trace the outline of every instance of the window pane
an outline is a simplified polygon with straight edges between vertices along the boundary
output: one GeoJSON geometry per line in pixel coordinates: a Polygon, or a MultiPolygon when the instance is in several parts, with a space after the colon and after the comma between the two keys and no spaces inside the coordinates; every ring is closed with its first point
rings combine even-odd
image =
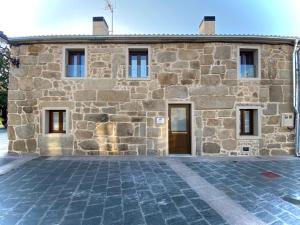
{"type": "Polygon", "coordinates": [[[244,115],[244,133],[250,133],[251,130],[250,125],[251,127],[250,122],[250,111],[243,111],[244,115]]]}
{"type": "Polygon", "coordinates": [[[252,51],[241,51],[240,54],[240,73],[242,78],[252,78],[256,77],[256,69],[254,61],[254,52],[252,51]]]}
{"type": "Polygon", "coordinates": [[[84,75],[85,57],[84,51],[69,51],[68,54],[68,59],[67,72],[67,76],[70,77],[83,77],[84,75]]]}
{"type": "Polygon", "coordinates": [[[59,112],[53,112],[52,115],[53,116],[52,119],[53,117],[52,124],[53,122],[52,126],[54,131],[58,131],[59,129],[59,112]]]}
{"type": "Polygon", "coordinates": [[[129,50],[129,77],[136,78],[146,78],[148,75],[148,51],[144,49],[133,49],[129,50]]]}
{"type": "Polygon", "coordinates": [[[66,131],[66,111],[64,111],[62,115],[63,117],[63,131],[66,131]]]}
{"type": "Polygon", "coordinates": [[[187,130],[186,121],[186,108],[171,108],[171,130],[176,132],[177,131],[185,131],[187,130]]]}
{"type": "Polygon", "coordinates": [[[83,77],[84,75],[85,62],[85,58],[84,54],[81,54],[80,59],[80,69],[79,67],[80,71],[80,76],[83,77]]]}
{"type": "Polygon", "coordinates": [[[145,55],[141,56],[141,64],[140,62],[141,66],[140,71],[141,77],[146,78],[148,74],[147,61],[147,57],[148,56],[145,55]]]}
{"type": "Polygon", "coordinates": [[[136,55],[132,55],[130,59],[130,68],[129,73],[130,77],[136,78],[138,74],[138,64],[137,57],[136,55]]]}

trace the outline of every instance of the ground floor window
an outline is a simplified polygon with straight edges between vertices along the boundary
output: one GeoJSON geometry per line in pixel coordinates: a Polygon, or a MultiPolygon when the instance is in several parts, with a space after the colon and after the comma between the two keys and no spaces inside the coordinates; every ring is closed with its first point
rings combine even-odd
{"type": "Polygon", "coordinates": [[[66,110],[49,110],[49,133],[66,133],[66,110]]]}
{"type": "Polygon", "coordinates": [[[50,109],[44,111],[44,118],[43,123],[44,134],[58,133],[62,133],[63,134],[67,133],[67,110],[65,109],[50,109]]]}
{"type": "Polygon", "coordinates": [[[248,107],[250,108],[244,107],[239,107],[237,110],[237,133],[238,137],[242,138],[253,137],[259,137],[260,135],[260,120],[259,111],[260,109],[256,107],[248,107]]]}

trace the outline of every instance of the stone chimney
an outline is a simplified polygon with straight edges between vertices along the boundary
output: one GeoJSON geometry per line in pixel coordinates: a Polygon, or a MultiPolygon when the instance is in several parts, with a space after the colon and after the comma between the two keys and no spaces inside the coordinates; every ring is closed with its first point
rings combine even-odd
{"type": "Polygon", "coordinates": [[[108,26],[106,22],[104,17],[93,17],[93,35],[109,35],[109,31],[108,26]]]}
{"type": "Polygon", "coordinates": [[[199,33],[202,34],[206,34],[210,35],[211,34],[215,34],[215,16],[204,16],[203,20],[202,21],[199,26],[199,33]]]}

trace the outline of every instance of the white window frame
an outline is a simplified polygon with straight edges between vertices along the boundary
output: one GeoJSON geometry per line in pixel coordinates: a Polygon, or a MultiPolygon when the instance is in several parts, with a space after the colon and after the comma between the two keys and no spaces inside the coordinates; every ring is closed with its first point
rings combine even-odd
{"type": "Polygon", "coordinates": [[[262,107],[260,106],[248,105],[244,105],[242,106],[237,106],[236,109],[236,138],[238,139],[253,140],[257,139],[261,139],[261,125],[262,111],[262,107]],[[252,109],[257,110],[257,135],[240,135],[240,110],[242,109],[252,109]]]}
{"type": "Polygon", "coordinates": [[[136,45],[130,45],[126,47],[126,79],[129,80],[150,80],[151,72],[151,48],[150,46],[136,45]],[[129,50],[131,50],[132,49],[147,49],[148,53],[148,74],[146,78],[133,78],[129,76],[129,50]]]}
{"type": "Polygon", "coordinates": [[[238,80],[247,81],[254,81],[261,80],[261,50],[260,46],[254,45],[256,46],[248,45],[239,45],[237,49],[237,76],[238,80]],[[256,71],[257,73],[257,77],[253,78],[246,78],[241,76],[240,71],[240,54],[241,50],[248,50],[257,51],[257,63],[256,67],[257,67],[256,71]]]}
{"type": "Polygon", "coordinates": [[[64,136],[70,134],[70,112],[69,108],[65,107],[44,107],[46,108],[42,108],[41,115],[42,121],[41,119],[42,135],[45,136],[64,136]],[[52,110],[65,110],[66,112],[66,133],[52,133],[46,132],[46,127],[47,127],[46,123],[49,123],[49,117],[47,121],[46,118],[46,112],[52,110]]]}
{"type": "Polygon", "coordinates": [[[88,63],[87,58],[88,60],[87,53],[87,47],[84,45],[68,45],[63,47],[62,60],[62,78],[65,79],[86,79],[88,77],[87,72],[88,63]],[[82,77],[67,77],[66,74],[66,70],[67,56],[67,51],[69,51],[70,50],[84,50],[85,57],[85,61],[84,76],[82,77]]]}

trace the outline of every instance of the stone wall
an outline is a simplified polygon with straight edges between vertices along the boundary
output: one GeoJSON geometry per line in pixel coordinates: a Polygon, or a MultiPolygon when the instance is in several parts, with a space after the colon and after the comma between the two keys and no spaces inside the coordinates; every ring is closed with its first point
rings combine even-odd
{"type": "Polygon", "coordinates": [[[167,155],[167,125],[155,125],[155,116],[167,117],[167,102],[187,102],[192,104],[193,152],[198,155],[212,154],[233,155],[265,155],[292,154],[294,147],[294,131],[280,126],[282,112],[292,112],[292,47],[287,45],[259,45],[261,52],[261,80],[247,81],[237,79],[237,60],[239,44],[225,43],[180,43],[176,44],[150,44],[151,64],[150,80],[126,80],[126,44],[86,44],[80,45],[87,48],[88,74],[86,79],[62,79],[63,55],[65,44],[37,44],[16,46],[12,47],[13,54],[21,59],[21,68],[12,68],[9,87],[9,151],[20,153],[36,153],[44,155],[147,155],[167,155]],[[255,140],[237,140],[236,135],[236,105],[246,105],[262,106],[262,138],[255,140]],[[69,109],[70,122],[68,135],[46,135],[42,133],[43,109],[49,107],[65,107],[69,109]],[[241,152],[240,147],[245,146],[253,146],[250,152],[241,152]]]}

